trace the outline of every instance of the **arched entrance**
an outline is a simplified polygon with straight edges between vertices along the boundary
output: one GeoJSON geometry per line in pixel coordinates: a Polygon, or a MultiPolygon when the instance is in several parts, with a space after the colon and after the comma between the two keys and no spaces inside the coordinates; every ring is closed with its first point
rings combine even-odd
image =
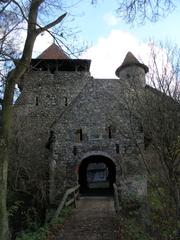
{"type": "Polygon", "coordinates": [[[94,155],[87,157],[82,160],[82,161],[79,168],[79,175],[80,193],[91,195],[107,195],[112,193],[113,191],[113,184],[116,180],[116,167],[114,163],[110,158],[100,155],[94,155]]]}

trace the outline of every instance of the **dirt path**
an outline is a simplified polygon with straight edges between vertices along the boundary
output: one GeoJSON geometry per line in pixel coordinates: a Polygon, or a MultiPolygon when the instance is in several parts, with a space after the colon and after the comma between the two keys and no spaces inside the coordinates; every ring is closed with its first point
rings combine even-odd
{"type": "Polygon", "coordinates": [[[63,228],[56,239],[57,240],[118,240],[115,219],[115,213],[113,203],[113,199],[110,197],[83,197],[78,202],[78,208],[74,212],[70,219],[68,219],[63,228]]]}

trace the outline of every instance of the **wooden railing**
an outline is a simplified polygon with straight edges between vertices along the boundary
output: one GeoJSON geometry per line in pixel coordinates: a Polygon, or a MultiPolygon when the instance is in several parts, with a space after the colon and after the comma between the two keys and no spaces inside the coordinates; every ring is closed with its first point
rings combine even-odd
{"type": "Polygon", "coordinates": [[[79,197],[79,189],[80,185],[78,185],[76,186],[71,188],[66,191],[56,211],[51,221],[52,222],[56,221],[60,214],[63,208],[71,205],[74,204],[74,207],[78,206],[77,205],[77,200],[79,197]]]}
{"type": "Polygon", "coordinates": [[[117,185],[115,183],[113,184],[114,194],[114,204],[115,210],[117,214],[119,213],[121,209],[120,204],[119,198],[117,185]]]}

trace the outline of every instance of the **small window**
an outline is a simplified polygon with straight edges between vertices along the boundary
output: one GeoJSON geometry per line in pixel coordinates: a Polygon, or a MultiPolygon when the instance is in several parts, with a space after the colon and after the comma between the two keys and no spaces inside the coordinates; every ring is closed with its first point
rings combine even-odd
{"type": "Polygon", "coordinates": [[[82,133],[82,129],[79,129],[76,131],[77,141],[82,141],[83,139],[82,133]]]}
{"type": "Polygon", "coordinates": [[[144,136],[144,146],[146,150],[148,147],[152,142],[152,138],[149,136],[144,136]]]}
{"type": "Polygon", "coordinates": [[[110,125],[108,128],[108,136],[110,140],[112,137],[112,127],[110,125]]]}
{"type": "Polygon", "coordinates": [[[128,77],[126,78],[128,78],[132,77],[131,76],[128,72],[126,76],[128,77]]]}
{"type": "Polygon", "coordinates": [[[143,128],[142,124],[139,124],[138,128],[139,132],[143,133],[141,132],[143,132],[143,128]]]}
{"type": "Polygon", "coordinates": [[[73,146],[73,155],[76,156],[77,154],[77,147],[75,146],[73,146]]]}
{"type": "Polygon", "coordinates": [[[51,129],[48,141],[46,144],[46,148],[49,149],[51,148],[52,144],[55,140],[54,130],[53,132],[51,129]]]}
{"type": "Polygon", "coordinates": [[[102,138],[100,133],[100,129],[96,128],[93,128],[89,129],[89,140],[98,140],[102,138]]]}
{"type": "Polygon", "coordinates": [[[64,105],[67,106],[68,104],[67,97],[64,97],[64,105]]]}
{"type": "Polygon", "coordinates": [[[35,101],[35,105],[38,106],[39,104],[39,100],[37,96],[36,95],[35,101]]]}
{"type": "Polygon", "coordinates": [[[116,144],[116,153],[119,153],[119,144],[116,144]]]}

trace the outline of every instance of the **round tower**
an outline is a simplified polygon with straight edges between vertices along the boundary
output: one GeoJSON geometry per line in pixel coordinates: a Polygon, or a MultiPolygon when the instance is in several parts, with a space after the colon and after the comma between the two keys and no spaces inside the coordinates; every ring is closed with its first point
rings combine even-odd
{"type": "Polygon", "coordinates": [[[118,67],[115,73],[117,77],[128,82],[131,85],[139,86],[144,87],[145,85],[145,75],[149,70],[147,66],[139,62],[137,58],[130,52],[128,52],[123,62],[120,67],[118,67]]]}

